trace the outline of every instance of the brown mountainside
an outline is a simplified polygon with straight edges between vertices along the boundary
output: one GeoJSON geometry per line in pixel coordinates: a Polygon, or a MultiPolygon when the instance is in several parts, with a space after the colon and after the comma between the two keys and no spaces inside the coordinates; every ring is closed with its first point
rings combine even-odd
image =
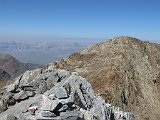
{"type": "Polygon", "coordinates": [[[55,67],[78,72],[82,76],[86,78],[92,85],[93,89],[99,94],[104,97],[107,102],[111,102],[115,106],[119,106],[122,110],[127,111],[131,111],[135,113],[136,120],[156,120],[160,119],[160,44],[158,44],[141,41],[135,38],[124,36],[116,37],[108,41],[97,44],[90,47],[79,52],[71,55],[66,58],[56,62],[53,64],[55,67]]]}
{"type": "Polygon", "coordinates": [[[11,77],[12,78],[14,78],[25,72],[27,70],[35,69],[36,68],[41,66],[29,63],[22,63],[12,56],[8,54],[0,54],[0,69],[1,69],[7,72],[11,77]]]}

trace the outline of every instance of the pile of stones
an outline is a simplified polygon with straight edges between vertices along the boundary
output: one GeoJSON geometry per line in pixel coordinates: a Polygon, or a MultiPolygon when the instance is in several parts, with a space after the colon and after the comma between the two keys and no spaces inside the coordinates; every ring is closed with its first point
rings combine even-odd
{"type": "Polygon", "coordinates": [[[65,70],[57,69],[52,68],[52,69],[49,68],[44,70],[40,69],[36,69],[31,71],[27,71],[16,79],[14,83],[7,86],[3,88],[2,95],[0,103],[0,109],[1,113],[0,116],[0,120],[134,120],[133,113],[120,111],[116,108],[107,103],[99,96],[95,95],[90,84],[83,78],[78,75],[78,73],[66,71],[65,70]]]}

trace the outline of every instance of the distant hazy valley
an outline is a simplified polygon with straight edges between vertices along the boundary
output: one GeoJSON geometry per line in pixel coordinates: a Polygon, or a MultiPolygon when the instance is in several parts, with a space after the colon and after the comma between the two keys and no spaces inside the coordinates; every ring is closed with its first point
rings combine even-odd
{"type": "Polygon", "coordinates": [[[26,62],[40,64],[46,64],[55,60],[57,60],[69,55],[72,53],[76,52],[96,42],[97,41],[92,40],[84,41],[71,41],[67,40],[69,41],[45,41],[37,42],[35,41],[31,42],[14,41],[0,42],[0,53],[5,53],[10,54],[15,57],[19,60],[26,63],[26,62]]]}

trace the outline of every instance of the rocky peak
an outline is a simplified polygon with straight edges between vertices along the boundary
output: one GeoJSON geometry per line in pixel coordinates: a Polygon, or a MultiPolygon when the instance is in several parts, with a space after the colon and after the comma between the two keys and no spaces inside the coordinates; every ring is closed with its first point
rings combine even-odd
{"type": "Polygon", "coordinates": [[[123,120],[121,119],[133,120],[134,118],[133,114],[129,112],[125,112],[121,111],[117,107],[113,107],[111,104],[107,103],[99,96],[95,95],[90,84],[85,79],[80,76],[75,72],[71,72],[64,70],[60,69],[56,69],[50,65],[46,70],[37,69],[32,71],[28,71],[23,74],[16,79],[14,83],[4,87],[2,95],[2,98],[0,102],[0,109],[2,113],[0,115],[0,120],[16,120],[14,119],[23,120],[54,120],[111,120],[123,120]]]}
{"type": "Polygon", "coordinates": [[[124,41],[136,41],[134,40],[141,41],[138,39],[133,37],[127,36],[120,36],[116,37],[113,37],[112,40],[119,41],[117,40],[124,41]]]}
{"type": "Polygon", "coordinates": [[[87,79],[91,84],[96,93],[102,96],[107,102],[111,102],[115,106],[120,107],[121,110],[126,111],[134,111],[136,119],[141,120],[155,119],[160,119],[159,110],[160,112],[160,76],[160,44],[150,43],[151,42],[142,41],[136,38],[125,36],[119,36],[121,37],[116,37],[107,41],[93,45],[79,52],[73,54],[61,60],[55,62],[50,65],[59,68],[69,70],[74,72],[78,72],[81,76],[87,79]]]}

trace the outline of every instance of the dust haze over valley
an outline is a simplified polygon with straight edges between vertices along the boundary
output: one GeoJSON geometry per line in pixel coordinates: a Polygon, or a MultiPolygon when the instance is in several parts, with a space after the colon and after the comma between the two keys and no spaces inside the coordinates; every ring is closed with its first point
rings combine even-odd
{"type": "Polygon", "coordinates": [[[47,38],[46,36],[46,39],[52,39],[50,40],[45,40],[45,38],[39,38],[37,37],[33,39],[35,40],[29,40],[32,38],[26,39],[28,38],[22,38],[22,40],[6,40],[4,37],[4,40],[0,40],[0,53],[6,54],[10,54],[18,59],[23,62],[27,62],[32,63],[44,65],[54,61],[55,60],[62,59],[62,58],[67,56],[82,49],[87,47],[92,44],[96,43],[102,40],[90,38],[47,38]]]}

